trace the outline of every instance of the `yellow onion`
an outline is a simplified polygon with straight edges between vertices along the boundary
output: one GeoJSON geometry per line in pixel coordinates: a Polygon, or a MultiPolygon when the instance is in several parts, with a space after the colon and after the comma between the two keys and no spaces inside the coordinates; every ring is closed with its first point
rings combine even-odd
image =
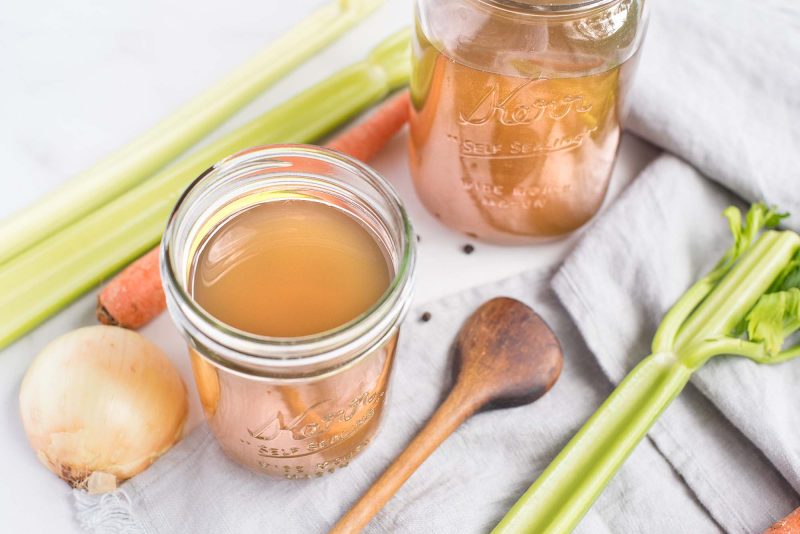
{"type": "Polygon", "coordinates": [[[91,326],[73,331],[49,343],[32,363],[23,380],[20,393],[20,411],[25,431],[40,461],[53,472],[74,487],[85,488],[94,493],[109,491],[119,483],[144,470],[180,438],[188,410],[186,389],[177,371],[160,349],[136,332],[113,326],[91,326]]]}

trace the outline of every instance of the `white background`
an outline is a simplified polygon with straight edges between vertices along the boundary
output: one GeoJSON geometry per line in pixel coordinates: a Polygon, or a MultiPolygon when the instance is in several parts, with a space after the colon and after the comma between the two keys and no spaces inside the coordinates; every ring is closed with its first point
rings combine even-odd
{"type": "MultiPolygon", "coordinates": [[[[179,2],[160,0],[128,0],[102,1],[6,0],[0,22],[0,219],[21,209],[145,129],[264,46],[323,1],[231,0],[224,2],[179,2]]],[[[43,533],[80,532],[73,516],[71,489],[40,465],[28,445],[18,417],[18,385],[32,358],[48,341],[74,327],[94,323],[94,291],[0,354],[0,533],[43,533]]],[[[460,252],[467,239],[438,225],[416,200],[405,164],[405,133],[394,140],[372,164],[398,188],[421,236],[416,301],[420,302],[539,266],[554,265],[568,252],[576,237],[537,246],[502,248],[477,243],[475,252],[468,256],[460,252]]],[[[411,22],[411,1],[388,0],[386,6],[282,81],[225,126],[227,130],[363,56],[380,39],[411,22]]],[[[654,148],[626,135],[612,185],[613,196],[656,154],[654,148]]],[[[182,341],[165,314],[142,331],[165,350],[180,369],[191,390],[192,382],[182,341]]],[[[192,389],[190,426],[199,422],[198,404],[192,389]]]]}

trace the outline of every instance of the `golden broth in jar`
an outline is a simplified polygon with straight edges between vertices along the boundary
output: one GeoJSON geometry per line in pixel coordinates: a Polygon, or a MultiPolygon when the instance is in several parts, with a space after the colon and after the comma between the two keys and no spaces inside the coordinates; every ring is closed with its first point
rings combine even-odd
{"type": "Polygon", "coordinates": [[[502,243],[525,243],[569,233],[587,222],[599,209],[605,197],[621,134],[621,122],[642,29],[640,3],[632,0],[574,2],[569,10],[558,2],[458,0],[418,1],[413,50],[411,131],[409,157],[415,188],[426,208],[447,225],[476,238],[502,243]]]}
{"type": "Polygon", "coordinates": [[[189,342],[194,377],[209,426],[226,455],[256,472],[293,479],[315,478],[343,468],[371,442],[380,424],[401,321],[408,307],[415,261],[415,239],[408,217],[391,187],[371,169],[341,154],[318,147],[289,145],[251,149],[221,161],[194,183],[176,206],[163,240],[162,279],[173,319],[189,342]]]}

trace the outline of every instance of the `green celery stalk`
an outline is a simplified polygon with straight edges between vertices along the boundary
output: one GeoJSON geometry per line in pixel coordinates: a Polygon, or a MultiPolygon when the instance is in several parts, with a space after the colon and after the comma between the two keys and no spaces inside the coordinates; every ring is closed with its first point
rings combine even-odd
{"type": "Polygon", "coordinates": [[[407,84],[410,66],[408,31],[403,31],[389,38],[372,51],[367,60],[345,69],[216,141],[159,172],[143,183],[45,240],[0,267],[0,348],[7,345],[73,300],[158,243],[171,209],[186,186],[196,177],[217,161],[237,151],[259,144],[311,142],[330,132],[361,111],[383,99],[389,92],[407,84]]]}
{"type": "Polygon", "coordinates": [[[33,205],[2,222],[0,226],[0,265],[72,222],[100,207],[141,182],[175,159],[260,94],[266,88],[345,32],[377,7],[383,0],[336,0],[316,11],[246,63],[164,119],[150,130],[72,179],[33,205]]]}
{"type": "Polygon", "coordinates": [[[511,509],[492,532],[497,533],[530,532],[540,534],[564,533],[572,531],[620,467],[664,410],[683,389],[694,372],[714,356],[726,354],[748,357],[759,363],[776,363],[800,356],[800,347],[775,352],[767,340],[751,335],[750,339],[739,338],[736,333],[743,322],[749,322],[749,330],[767,331],[778,336],[777,345],[800,326],[800,308],[797,289],[781,288],[787,298],[776,299],[773,285],[777,279],[788,279],[786,270],[800,271],[796,259],[800,248],[800,236],[793,232],[766,231],[756,240],[758,230],[776,225],[780,217],[759,203],[750,210],[747,227],[735,228],[739,223],[731,221],[737,241],[715,270],[692,286],[666,315],[653,341],[653,353],[641,361],[626,377],[511,509]],[[776,308],[776,301],[787,308],[776,308]]]}

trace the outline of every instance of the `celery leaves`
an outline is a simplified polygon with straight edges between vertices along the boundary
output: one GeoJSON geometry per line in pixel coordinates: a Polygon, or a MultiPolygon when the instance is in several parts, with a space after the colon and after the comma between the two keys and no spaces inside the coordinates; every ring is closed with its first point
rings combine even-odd
{"type": "Polygon", "coordinates": [[[724,210],[723,214],[728,221],[729,227],[734,239],[733,243],[714,270],[707,276],[715,281],[723,276],[743,253],[747,251],[759,234],[761,230],[774,228],[778,226],[782,219],[786,218],[788,214],[779,212],[776,208],[767,206],[763,201],[751,205],[746,215],[743,224],[741,210],[735,206],[730,206],[724,210]]]}
{"type": "Polygon", "coordinates": [[[787,290],[763,295],[748,314],[746,319],[748,336],[751,341],[764,344],[768,354],[774,355],[780,352],[786,337],[794,333],[800,326],[800,289],[792,288],[787,290]]]}

